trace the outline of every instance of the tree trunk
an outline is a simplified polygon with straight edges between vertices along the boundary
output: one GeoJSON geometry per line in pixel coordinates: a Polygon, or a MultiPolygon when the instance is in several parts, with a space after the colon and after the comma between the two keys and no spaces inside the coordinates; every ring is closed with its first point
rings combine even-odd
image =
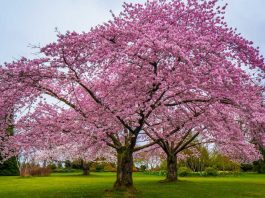
{"type": "Polygon", "coordinates": [[[133,167],[133,152],[131,149],[127,148],[124,148],[117,150],[117,172],[116,181],[114,185],[114,189],[117,190],[125,190],[131,188],[133,189],[133,181],[132,177],[133,167]]]}
{"type": "Polygon", "coordinates": [[[90,167],[88,165],[87,167],[83,167],[83,175],[89,175],[90,173],[90,167]]]}
{"type": "Polygon", "coordinates": [[[84,175],[89,175],[90,173],[90,163],[88,162],[86,162],[82,160],[83,174],[84,175]]]}
{"type": "Polygon", "coordinates": [[[170,182],[177,181],[177,156],[173,154],[171,155],[167,155],[167,170],[166,181],[170,182]]]}

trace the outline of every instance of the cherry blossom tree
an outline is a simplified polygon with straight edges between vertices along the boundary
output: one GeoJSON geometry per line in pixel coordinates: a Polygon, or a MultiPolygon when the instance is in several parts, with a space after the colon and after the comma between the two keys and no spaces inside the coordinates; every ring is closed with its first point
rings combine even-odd
{"type": "Polygon", "coordinates": [[[40,105],[31,113],[27,114],[19,119],[16,124],[16,133],[13,137],[9,139],[9,147],[14,149],[11,154],[19,155],[23,158],[29,158],[36,162],[41,162],[64,161],[68,160],[72,161],[77,160],[82,160],[84,175],[88,175],[91,163],[99,159],[103,159],[106,161],[113,161],[114,157],[113,149],[109,149],[106,144],[102,143],[104,140],[99,140],[97,136],[91,132],[84,121],[78,117],[78,114],[73,113],[71,109],[64,109],[55,105],[45,104],[40,105]]]}
{"type": "Polygon", "coordinates": [[[1,160],[0,161],[4,161],[8,156],[7,154],[11,152],[11,151],[6,145],[6,143],[9,139],[11,134],[12,136],[14,132],[14,103],[11,102],[5,99],[5,97],[1,96],[0,97],[0,110],[1,108],[0,115],[0,158],[1,160]]]}
{"type": "MultiPolygon", "coordinates": [[[[160,152],[163,151],[167,161],[167,174],[166,181],[177,181],[177,157],[183,155],[183,151],[194,148],[201,144],[209,144],[216,148],[220,153],[229,157],[230,159],[241,162],[251,162],[261,158],[257,145],[253,144],[253,140],[257,140],[260,144],[263,138],[258,138],[256,133],[257,131],[250,119],[254,119],[252,114],[244,118],[240,115],[241,111],[236,108],[231,108],[226,104],[222,104],[222,108],[218,108],[214,107],[214,104],[211,104],[211,108],[207,107],[201,115],[195,116],[193,110],[197,108],[198,104],[190,104],[181,106],[185,109],[194,109],[187,113],[183,114],[179,112],[173,112],[176,113],[180,113],[176,118],[173,114],[168,114],[163,118],[167,118],[165,120],[161,117],[156,117],[156,123],[154,122],[153,127],[148,127],[145,131],[152,141],[157,141],[158,148],[156,152],[160,152]],[[163,122],[163,128],[161,129],[157,123],[158,122],[163,122]]],[[[264,133],[261,129],[259,132],[264,136],[264,133]]]]}
{"type": "MultiPolygon", "coordinates": [[[[234,149],[235,154],[244,148],[253,148],[245,141],[255,138],[257,142],[263,138],[263,134],[256,130],[257,122],[264,123],[264,100],[262,94],[264,88],[259,84],[264,77],[265,66],[263,58],[253,46],[252,42],[245,39],[233,29],[229,28],[224,19],[225,7],[217,7],[217,0],[182,0],[156,0],[148,1],[144,4],[131,4],[125,3],[123,11],[117,16],[113,14],[113,20],[96,27],[85,33],[68,32],[64,34],[58,34],[58,40],[40,49],[41,58],[30,60],[23,58],[16,62],[5,64],[1,69],[1,81],[5,86],[2,93],[16,104],[16,110],[27,107],[32,103],[36,106],[40,106],[41,97],[49,96],[68,107],[74,116],[79,118],[75,126],[77,130],[83,125],[89,127],[85,134],[115,149],[117,153],[117,179],[114,186],[116,189],[132,187],[133,153],[147,147],[158,143],[165,152],[173,150],[169,155],[173,162],[177,153],[193,144],[193,139],[200,137],[208,141],[225,142],[228,150],[239,143],[244,146],[234,149]],[[144,145],[137,143],[142,136],[143,131],[152,141],[144,145]]],[[[47,130],[44,135],[47,139],[54,136],[47,130]]],[[[170,163],[170,169],[177,167],[174,163],[170,163]]],[[[76,138],[83,138],[76,130],[76,138]]],[[[36,108],[36,115],[43,113],[36,108]]],[[[29,136],[39,136],[37,132],[29,136]]],[[[65,123],[57,123],[63,127],[65,123]]]]}

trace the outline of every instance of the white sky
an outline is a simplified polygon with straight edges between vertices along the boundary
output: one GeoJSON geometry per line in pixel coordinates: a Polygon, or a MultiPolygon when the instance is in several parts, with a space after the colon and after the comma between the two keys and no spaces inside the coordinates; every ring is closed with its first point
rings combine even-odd
{"type": "MultiPolygon", "coordinates": [[[[110,9],[117,15],[121,8],[123,0],[0,0],[0,64],[17,59],[22,56],[31,57],[34,50],[29,47],[30,44],[35,45],[44,45],[56,40],[55,28],[57,27],[59,31],[63,33],[67,30],[80,32],[83,31],[88,31],[91,27],[103,22],[111,18],[110,9]]],[[[226,19],[230,26],[235,27],[248,39],[254,41],[256,46],[260,46],[262,55],[265,55],[265,0],[226,0],[229,4],[226,15],[226,19]]],[[[128,2],[146,2],[143,0],[125,0],[128,2]]]]}

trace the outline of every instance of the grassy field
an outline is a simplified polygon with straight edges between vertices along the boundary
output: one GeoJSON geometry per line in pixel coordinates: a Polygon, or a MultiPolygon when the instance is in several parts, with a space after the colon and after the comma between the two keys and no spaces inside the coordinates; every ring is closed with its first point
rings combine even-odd
{"type": "MultiPolygon", "coordinates": [[[[203,198],[207,197],[214,198],[223,197],[228,198],[233,197],[237,198],[242,197],[265,197],[265,175],[251,174],[246,174],[238,176],[224,177],[192,177],[180,178],[179,183],[168,184],[158,182],[164,177],[144,175],[140,173],[136,173],[134,176],[135,185],[138,191],[135,196],[141,198],[157,198],[190,197],[203,198]]],[[[104,197],[112,198],[110,197],[133,197],[129,194],[120,192],[116,193],[105,191],[107,189],[111,189],[113,183],[115,179],[115,174],[111,173],[93,173],[89,176],[82,176],[77,173],[73,174],[54,174],[49,177],[33,177],[29,178],[11,177],[0,177],[0,198],[7,198],[11,197],[26,198],[31,197],[35,198],[50,197],[60,198],[65,197],[87,197],[91,198],[104,197]]]]}

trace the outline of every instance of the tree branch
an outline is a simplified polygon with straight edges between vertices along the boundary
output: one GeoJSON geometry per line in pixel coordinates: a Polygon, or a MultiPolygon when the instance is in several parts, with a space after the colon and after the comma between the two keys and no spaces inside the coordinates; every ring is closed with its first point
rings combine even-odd
{"type": "Polygon", "coordinates": [[[145,145],[134,148],[133,152],[134,150],[134,152],[137,151],[138,151],[151,146],[156,144],[161,140],[157,140],[155,141],[145,145]]]}
{"type": "Polygon", "coordinates": [[[178,149],[175,151],[176,154],[185,149],[185,147],[193,141],[199,134],[199,132],[198,132],[193,136],[186,142],[178,149]]]}

